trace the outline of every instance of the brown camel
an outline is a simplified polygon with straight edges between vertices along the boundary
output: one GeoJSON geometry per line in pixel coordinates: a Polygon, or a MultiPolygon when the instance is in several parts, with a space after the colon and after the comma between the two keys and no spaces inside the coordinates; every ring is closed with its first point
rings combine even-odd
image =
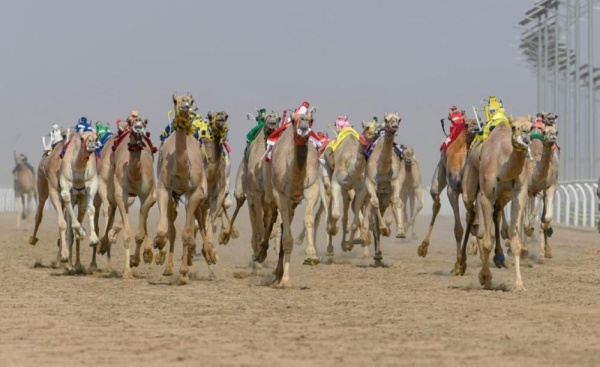
{"type": "MultiPolygon", "coordinates": [[[[327,223],[328,241],[327,256],[333,256],[333,247],[330,238],[338,233],[337,223],[342,213],[342,236],[341,247],[343,251],[350,251],[353,247],[355,234],[357,230],[363,243],[368,244],[368,228],[364,227],[360,220],[360,212],[364,206],[367,193],[365,182],[365,169],[367,161],[364,152],[367,147],[375,138],[376,121],[369,122],[363,121],[362,125],[364,130],[361,135],[351,127],[342,128],[338,133],[337,138],[329,143],[322,154],[325,161],[325,166],[328,180],[326,186],[329,190],[330,203],[323,203],[330,206],[327,223]],[[354,218],[350,228],[348,225],[349,207],[352,202],[354,218]],[[343,205],[342,210],[340,215],[340,205],[343,205]]],[[[316,217],[320,217],[319,211],[316,217]]]]}
{"type": "MultiPolygon", "coordinates": [[[[318,177],[319,165],[317,150],[309,142],[313,120],[312,110],[305,113],[294,113],[291,122],[280,136],[272,151],[272,161],[265,166],[265,192],[267,207],[274,203],[281,216],[282,222],[282,235],[277,266],[275,271],[277,286],[282,287],[289,286],[290,260],[294,242],[290,227],[296,208],[306,195],[306,209],[304,219],[304,226],[306,226],[308,243],[305,264],[315,264],[319,262],[314,245],[314,218],[313,213],[319,197],[320,181],[318,177]]],[[[269,225],[256,259],[262,263],[266,258],[269,237],[276,219],[276,213],[269,210],[268,220],[269,225]]]]}
{"type": "Polygon", "coordinates": [[[30,215],[32,201],[36,198],[37,192],[35,175],[33,167],[28,163],[27,158],[24,154],[18,154],[14,153],[15,167],[13,170],[14,181],[14,188],[15,200],[17,211],[17,221],[16,226],[19,230],[21,226],[21,220],[27,220],[30,215]]]}
{"type": "Polygon", "coordinates": [[[521,244],[520,235],[522,219],[528,199],[528,179],[529,171],[524,168],[530,140],[530,132],[532,124],[532,117],[520,117],[513,121],[500,122],[482,143],[473,147],[468,156],[463,179],[463,199],[467,212],[467,233],[455,266],[455,273],[462,275],[466,268],[466,246],[469,233],[475,217],[475,199],[480,208],[484,222],[484,232],[480,248],[480,255],[482,262],[482,268],[479,274],[479,282],[487,288],[491,286],[492,275],[489,266],[489,255],[492,249],[492,232],[494,231],[496,246],[495,263],[499,257],[504,258],[500,242],[500,220],[502,209],[511,200],[511,218],[509,232],[510,247],[513,254],[516,275],[515,290],[524,290],[520,269],[521,244]]]}
{"type": "Polygon", "coordinates": [[[412,239],[417,238],[414,228],[414,222],[423,207],[423,192],[422,179],[420,167],[420,163],[414,153],[414,148],[410,146],[403,148],[403,153],[400,165],[400,176],[404,178],[400,193],[400,202],[405,203],[402,212],[406,232],[410,229],[412,239]]]}
{"type": "Polygon", "coordinates": [[[367,225],[372,224],[375,246],[375,266],[383,266],[380,242],[380,235],[390,236],[390,229],[384,220],[383,216],[387,207],[391,205],[391,209],[397,212],[393,214],[398,220],[398,231],[399,237],[405,237],[404,224],[400,212],[403,208],[403,204],[400,200],[400,189],[403,184],[399,169],[399,160],[393,151],[394,136],[399,127],[401,119],[398,113],[384,113],[385,134],[384,138],[377,140],[370,156],[367,160],[366,173],[366,186],[370,199],[367,204],[365,219],[367,225]],[[396,164],[393,164],[395,156],[396,164]],[[373,216],[373,222],[371,222],[371,216],[373,216]]]}
{"type": "Polygon", "coordinates": [[[253,269],[257,273],[262,267],[258,260],[258,255],[260,250],[260,246],[265,240],[266,227],[269,220],[268,215],[272,215],[268,210],[265,200],[265,182],[266,178],[263,171],[265,164],[264,158],[267,138],[279,125],[281,121],[281,116],[278,112],[272,111],[264,116],[264,124],[263,128],[248,146],[247,153],[241,163],[236,180],[235,198],[237,203],[235,211],[230,225],[232,225],[239,210],[245,199],[247,199],[252,232],[250,240],[252,248],[253,269]]]}
{"type": "MultiPolygon", "coordinates": [[[[527,161],[526,165],[529,172],[528,194],[530,204],[535,205],[534,199],[537,194],[541,194],[543,199],[542,216],[540,230],[540,254],[547,258],[552,257],[550,244],[548,242],[548,238],[553,232],[551,224],[552,216],[552,206],[555,194],[558,188],[559,166],[560,162],[556,145],[558,135],[558,131],[556,125],[545,125],[542,130],[542,140],[533,136],[530,146],[533,162],[527,161]]],[[[527,236],[524,237],[522,256],[527,256],[527,245],[526,240],[527,236]]],[[[523,218],[527,221],[529,217],[523,218]]],[[[528,229],[528,225],[524,225],[528,229]]]]}
{"type": "Polygon", "coordinates": [[[439,161],[432,178],[430,193],[433,200],[432,213],[432,217],[428,230],[422,243],[418,248],[418,255],[422,257],[426,257],[430,241],[431,236],[436,219],[441,207],[440,194],[446,188],[449,202],[452,207],[454,215],[454,231],[456,246],[457,256],[460,254],[461,242],[464,232],[461,222],[459,200],[459,196],[462,192],[462,186],[463,168],[465,165],[468,150],[478,129],[477,119],[465,119],[465,128],[452,143],[448,146],[447,150],[441,150],[439,161]]]}
{"type": "Polygon", "coordinates": [[[194,226],[195,219],[199,224],[203,243],[202,253],[209,265],[216,263],[217,259],[216,253],[213,248],[212,237],[212,226],[206,226],[206,219],[202,214],[202,206],[208,198],[206,174],[204,169],[202,148],[193,136],[194,128],[190,113],[194,100],[192,94],[180,95],[173,93],[173,100],[175,114],[173,124],[175,131],[163,143],[160,149],[157,190],[157,198],[160,214],[160,220],[154,242],[154,247],[160,249],[155,259],[157,264],[161,265],[165,262],[166,252],[165,246],[168,237],[170,245],[164,275],[171,275],[173,271],[173,258],[176,233],[174,224],[177,213],[177,205],[183,195],[185,198],[186,219],[182,235],[183,249],[179,283],[184,284],[189,282],[189,271],[195,251],[194,226]]]}
{"type": "Polygon", "coordinates": [[[129,122],[129,129],[125,134],[129,135],[129,142],[122,141],[114,150],[109,167],[108,194],[109,204],[109,218],[102,242],[101,253],[105,252],[109,247],[108,233],[115,216],[115,209],[118,207],[123,222],[124,232],[125,262],[125,269],[123,273],[123,278],[132,278],[132,272],[131,267],[137,267],[140,262],[140,247],[145,242],[144,257],[145,264],[151,263],[153,257],[151,244],[148,238],[147,221],[149,211],[156,201],[156,197],[152,150],[146,141],[147,120],[137,116],[129,122]],[[132,244],[132,233],[129,212],[129,197],[138,197],[140,201],[140,207],[138,227],[138,231],[135,237],[136,247],[134,256],[130,257],[130,248],[132,244]]]}

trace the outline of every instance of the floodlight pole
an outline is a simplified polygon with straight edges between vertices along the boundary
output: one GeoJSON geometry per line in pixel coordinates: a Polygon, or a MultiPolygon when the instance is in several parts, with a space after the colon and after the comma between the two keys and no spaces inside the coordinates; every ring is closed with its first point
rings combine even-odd
{"type": "Polygon", "coordinates": [[[588,178],[595,178],[595,151],[594,146],[595,142],[594,119],[594,61],[593,32],[593,21],[594,17],[593,6],[594,0],[588,0],[588,76],[588,89],[589,93],[588,112],[588,124],[589,128],[588,135],[588,150],[589,169],[588,178]]]}

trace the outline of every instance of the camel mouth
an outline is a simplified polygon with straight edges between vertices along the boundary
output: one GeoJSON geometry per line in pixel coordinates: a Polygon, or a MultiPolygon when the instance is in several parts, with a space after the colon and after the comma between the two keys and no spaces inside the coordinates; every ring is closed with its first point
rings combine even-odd
{"type": "Polygon", "coordinates": [[[303,128],[305,127],[299,127],[296,132],[299,137],[304,138],[308,138],[309,134],[310,135],[311,130],[309,127],[303,128]]]}
{"type": "Polygon", "coordinates": [[[519,146],[523,148],[525,148],[529,147],[530,142],[529,138],[521,136],[517,136],[515,140],[515,143],[519,146]]]}

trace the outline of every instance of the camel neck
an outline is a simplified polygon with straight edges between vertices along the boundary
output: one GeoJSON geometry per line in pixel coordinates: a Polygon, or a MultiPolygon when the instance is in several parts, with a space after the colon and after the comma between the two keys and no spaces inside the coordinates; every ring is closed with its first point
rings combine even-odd
{"type": "Polygon", "coordinates": [[[306,174],[308,150],[308,144],[301,145],[294,142],[294,152],[293,169],[292,182],[296,184],[300,183],[303,185],[306,174]]]}
{"type": "Polygon", "coordinates": [[[379,165],[378,173],[382,174],[388,174],[392,167],[393,144],[394,138],[394,134],[390,134],[386,132],[386,134],[384,138],[383,143],[381,154],[378,161],[379,165]]]}
{"type": "Polygon", "coordinates": [[[189,176],[189,170],[190,166],[189,159],[187,152],[187,132],[183,129],[177,129],[175,132],[175,151],[176,159],[175,170],[178,177],[184,178],[189,176]]]}
{"type": "Polygon", "coordinates": [[[522,172],[526,156],[526,150],[521,150],[513,149],[507,160],[502,167],[499,178],[500,181],[511,181],[517,179],[522,172]]]}
{"type": "Polygon", "coordinates": [[[548,176],[549,169],[553,154],[553,145],[543,144],[542,154],[540,160],[536,165],[535,173],[535,177],[539,180],[544,179],[548,176]]]}

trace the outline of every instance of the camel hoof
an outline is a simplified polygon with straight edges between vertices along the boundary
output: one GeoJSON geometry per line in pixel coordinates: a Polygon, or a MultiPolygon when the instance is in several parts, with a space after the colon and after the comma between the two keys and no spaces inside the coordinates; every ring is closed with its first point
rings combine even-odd
{"type": "Polygon", "coordinates": [[[267,256],[267,248],[261,246],[258,252],[255,256],[255,258],[254,260],[260,263],[263,263],[265,260],[267,256]]]}
{"type": "Polygon", "coordinates": [[[350,242],[344,242],[346,243],[342,243],[341,247],[344,252],[348,252],[352,251],[354,244],[350,242]]]}
{"type": "Polygon", "coordinates": [[[320,259],[316,258],[306,258],[303,263],[303,265],[315,266],[316,265],[320,264],[320,259]]]}
{"type": "Polygon", "coordinates": [[[500,253],[495,255],[494,254],[493,261],[497,268],[502,268],[502,267],[506,268],[505,257],[504,253],[500,253]]]}
{"type": "Polygon", "coordinates": [[[130,267],[138,267],[140,262],[140,259],[135,257],[134,255],[130,255],[130,259],[129,264],[130,262],[130,267]]]}
{"type": "MultiPolygon", "coordinates": [[[[381,232],[381,235],[385,237],[389,237],[391,233],[389,227],[382,227],[380,228],[381,232]]],[[[405,234],[404,237],[400,237],[403,238],[405,238],[405,234]]]]}
{"type": "Polygon", "coordinates": [[[478,250],[477,244],[476,241],[471,241],[467,246],[466,252],[467,250],[467,255],[471,256],[475,256],[477,254],[478,250]]]}
{"type": "Polygon", "coordinates": [[[387,266],[382,260],[382,259],[375,258],[372,266],[376,268],[386,268],[387,266]]]}
{"type": "Polygon", "coordinates": [[[231,237],[235,239],[239,238],[239,232],[238,230],[234,228],[231,232],[231,237]]]}
{"type": "Polygon", "coordinates": [[[465,263],[461,263],[457,261],[455,264],[454,268],[454,272],[456,276],[463,276],[465,273],[467,266],[465,261],[465,263]]]}
{"type": "Polygon", "coordinates": [[[515,284],[514,291],[521,292],[526,290],[522,281],[516,281],[515,284]]]}
{"type": "Polygon", "coordinates": [[[65,271],[67,275],[75,275],[76,271],[75,273],[75,269],[72,265],[68,265],[65,267],[65,271]]]}
{"type": "Polygon", "coordinates": [[[143,254],[144,263],[147,264],[151,264],[153,260],[153,252],[150,250],[145,250],[143,254]]]}
{"type": "Polygon", "coordinates": [[[484,286],[485,289],[490,289],[491,287],[492,279],[492,275],[489,269],[482,269],[479,273],[479,277],[480,285],[484,286]]]}
{"type": "Polygon", "coordinates": [[[157,265],[163,265],[165,261],[166,257],[166,251],[159,251],[159,252],[156,256],[155,261],[157,265]]]}
{"type": "Polygon", "coordinates": [[[524,232],[527,237],[529,237],[533,236],[534,230],[535,229],[531,226],[524,228],[524,232]]]}
{"type": "Polygon", "coordinates": [[[425,241],[423,241],[423,242],[418,248],[418,256],[425,258],[427,254],[428,250],[428,247],[429,243],[425,241]]]}
{"type": "Polygon", "coordinates": [[[553,234],[553,228],[551,227],[549,227],[544,230],[547,237],[551,237],[553,234]]]}
{"type": "Polygon", "coordinates": [[[224,230],[220,233],[218,241],[220,245],[227,245],[230,239],[230,234],[228,230],[224,230]]]}
{"type": "Polygon", "coordinates": [[[325,256],[328,257],[332,257],[334,256],[334,252],[333,251],[330,251],[326,252],[325,256]]]}
{"type": "Polygon", "coordinates": [[[217,258],[216,253],[211,247],[209,250],[205,250],[203,247],[202,252],[202,254],[204,257],[208,265],[215,264],[217,263],[217,258]]]}
{"type": "Polygon", "coordinates": [[[133,277],[133,273],[131,269],[125,269],[123,273],[122,279],[132,279],[133,277]]]}
{"type": "Polygon", "coordinates": [[[528,249],[521,249],[520,256],[524,258],[528,257],[529,253],[528,249]]]}
{"type": "Polygon", "coordinates": [[[165,276],[171,276],[173,275],[173,271],[172,267],[166,267],[162,275],[165,276]]]}
{"type": "Polygon", "coordinates": [[[544,257],[549,259],[552,258],[552,254],[551,247],[548,245],[545,246],[544,257]]]}
{"type": "Polygon", "coordinates": [[[31,245],[35,245],[39,240],[37,237],[31,236],[29,240],[29,244],[31,245]]]}
{"type": "Polygon", "coordinates": [[[63,263],[67,263],[69,261],[69,257],[67,256],[63,256],[60,258],[60,262],[63,263]]]}
{"type": "Polygon", "coordinates": [[[98,269],[97,264],[94,263],[92,264],[88,267],[88,273],[89,275],[93,274],[98,271],[98,269]]]}
{"type": "Polygon", "coordinates": [[[353,242],[354,245],[364,245],[365,241],[361,238],[355,238],[353,242]]]}
{"type": "MultiPolygon", "coordinates": [[[[406,234],[404,233],[397,233],[396,236],[396,238],[406,238],[406,234]]],[[[415,238],[416,238],[416,236],[412,236],[415,238]]]]}
{"type": "Polygon", "coordinates": [[[181,274],[178,280],[177,285],[185,285],[189,284],[189,276],[186,274],[181,274]]]}

